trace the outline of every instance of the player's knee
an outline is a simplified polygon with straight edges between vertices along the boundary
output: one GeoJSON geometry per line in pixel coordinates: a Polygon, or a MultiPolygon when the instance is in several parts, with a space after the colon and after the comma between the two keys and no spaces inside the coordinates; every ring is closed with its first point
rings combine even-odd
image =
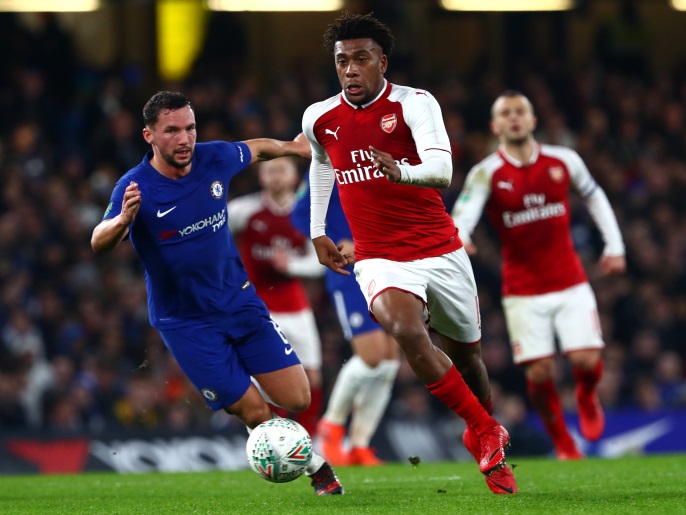
{"type": "Polygon", "coordinates": [[[369,346],[357,352],[357,353],[360,358],[368,367],[372,368],[376,368],[385,358],[384,354],[383,349],[376,348],[369,346]]]}
{"type": "Polygon", "coordinates": [[[577,351],[569,353],[569,357],[570,361],[574,367],[579,368],[585,370],[590,370],[594,368],[600,358],[600,351],[594,350],[585,350],[583,351],[577,351]]]}
{"type": "Polygon", "coordinates": [[[553,372],[552,361],[548,359],[544,359],[531,362],[525,366],[527,379],[535,383],[539,383],[544,382],[552,378],[553,372]]]}
{"type": "Polygon", "coordinates": [[[289,411],[296,412],[300,412],[306,410],[310,406],[311,400],[311,393],[308,386],[308,388],[290,392],[287,398],[282,401],[281,406],[289,411]]]}

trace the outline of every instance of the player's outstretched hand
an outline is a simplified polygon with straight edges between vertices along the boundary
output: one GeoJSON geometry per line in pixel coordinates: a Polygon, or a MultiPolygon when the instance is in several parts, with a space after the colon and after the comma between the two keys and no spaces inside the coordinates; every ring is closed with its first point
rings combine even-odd
{"type": "Polygon", "coordinates": [[[337,247],[331,239],[325,235],[312,239],[320,263],[326,266],[335,272],[344,275],[350,275],[349,271],[343,268],[354,261],[351,255],[343,255],[340,250],[343,248],[343,244],[337,247]]]}
{"type": "Polygon", "coordinates": [[[379,150],[370,145],[369,149],[372,157],[373,163],[378,170],[385,175],[389,181],[397,183],[401,181],[401,171],[390,154],[379,150]]]}
{"type": "Polygon", "coordinates": [[[603,275],[616,275],[624,273],[626,270],[626,259],[624,255],[619,256],[615,256],[603,255],[600,261],[600,268],[603,275]]]}

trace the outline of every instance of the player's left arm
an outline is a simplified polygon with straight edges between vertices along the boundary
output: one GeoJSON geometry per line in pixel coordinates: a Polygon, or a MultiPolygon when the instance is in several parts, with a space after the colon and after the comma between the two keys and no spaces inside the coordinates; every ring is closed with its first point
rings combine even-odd
{"type": "Polygon", "coordinates": [[[291,277],[314,278],[322,277],[325,273],[326,267],[320,264],[315,248],[311,240],[307,239],[304,245],[304,255],[296,255],[283,248],[277,247],[275,250],[272,263],[276,270],[291,277]]]}
{"type": "Polygon", "coordinates": [[[293,141],[284,141],[266,138],[253,139],[244,141],[250,150],[251,156],[250,164],[260,161],[289,156],[311,159],[311,150],[309,142],[303,133],[299,133],[293,141]]]}
{"type": "Polygon", "coordinates": [[[451,215],[458,230],[460,239],[463,241],[466,251],[469,255],[473,255],[477,253],[477,249],[472,241],[471,236],[481,217],[486,203],[490,197],[491,191],[491,176],[482,161],[471,169],[467,176],[462,190],[458,198],[451,211],[451,215]]]}
{"type": "Polygon", "coordinates": [[[595,181],[582,159],[576,152],[570,150],[568,160],[572,183],[583,199],[591,216],[602,235],[605,246],[600,262],[601,272],[607,275],[624,273],[626,269],[625,249],[622,236],[614,212],[604,191],[595,181]]]}
{"type": "Polygon", "coordinates": [[[417,165],[397,164],[391,155],[376,148],[370,147],[373,159],[377,169],[393,182],[431,188],[443,188],[449,186],[452,178],[452,159],[449,138],[444,124],[440,107],[435,98],[428,92],[421,90],[414,90],[403,102],[403,113],[404,119],[411,131],[421,163],[417,165]]]}

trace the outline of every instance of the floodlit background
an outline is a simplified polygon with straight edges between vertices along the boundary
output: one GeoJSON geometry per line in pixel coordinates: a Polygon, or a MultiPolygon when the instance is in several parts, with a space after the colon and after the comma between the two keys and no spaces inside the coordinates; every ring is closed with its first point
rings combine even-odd
{"type": "MultiPolygon", "coordinates": [[[[212,415],[181,374],[148,321],[143,276],[131,246],[125,243],[113,254],[97,256],[90,249],[90,233],[101,218],[116,179],[139,162],[148,149],[141,136],[143,103],[158,89],[181,89],[196,108],[200,139],[241,140],[261,136],[290,139],[298,133],[304,108],[339,91],[332,60],[322,46],[322,32],[338,12],[317,11],[327,2],[273,1],[259,13],[260,2],[169,0],[38,1],[32,13],[30,0],[0,0],[0,256],[0,472],[56,471],[45,464],[52,457],[16,445],[18,435],[40,445],[66,435],[87,442],[69,452],[79,457],[69,471],[103,468],[136,471],[136,450],[127,448],[127,435],[140,435],[149,442],[163,434],[205,435],[238,450],[246,432],[224,413],[212,415]],[[121,466],[125,448],[135,456],[121,466]],[[40,12],[58,5],[68,12],[40,12]],[[251,11],[212,11],[237,7],[251,11]]],[[[372,11],[393,28],[398,41],[387,76],[393,82],[429,89],[440,102],[453,147],[454,177],[443,198],[450,209],[471,166],[495,149],[488,130],[490,103],[506,88],[518,88],[531,98],[539,119],[539,141],[575,147],[611,200],[627,244],[629,271],[624,278],[602,279],[596,267],[602,241],[579,200],[573,199],[573,235],[597,296],[607,348],[605,376],[600,386],[601,400],[608,410],[608,440],[584,450],[603,455],[686,449],[674,431],[686,420],[686,201],[686,47],[681,42],[686,25],[685,3],[679,0],[618,0],[536,1],[481,0],[477,3],[455,0],[345,0],[331,3],[334,10],[372,11]]],[[[483,322],[483,355],[491,376],[498,418],[512,430],[513,453],[541,455],[552,448],[528,411],[523,373],[513,366],[499,302],[499,250],[485,221],[474,236],[480,250],[473,263],[480,292],[483,322]]],[[[434,402],[407,366],[402,366],[383,428],[374,443],[386,459],[402,458],[409,442],[421,443],[423,456],[437,459],[465,457],[458,441],[459,421],[434,402]]],[[[330,388],[342,363],[350,354],[320,281],[307,282],[322,337],[326,387],[330,388]]],[[[562,360],[557,374],[570,414],[575,409],[570,370],[562,360]]],[[[257,190],[256,177],[248,171],[232,181],[231,197],[257,190]]]]}

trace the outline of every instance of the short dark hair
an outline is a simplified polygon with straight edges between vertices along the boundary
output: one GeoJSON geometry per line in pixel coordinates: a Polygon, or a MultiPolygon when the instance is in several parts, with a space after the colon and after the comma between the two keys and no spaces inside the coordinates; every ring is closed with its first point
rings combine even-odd
{"type": "Polygon", "coordinates": [[[157,123],[161,110],[167,110],[174,111],[182,108],[188,106],[192,107],[190,101],[182,94],[178,92],[164,91],[159,91],[148,100],[143,109],[143,121],[146,126],[152,127],[157,123]]]}
{"type": "Polygon", "coordinates": [[[328,26],[324,34],[324,46],[328,51],[333,53],[336,41],[355,39],[369,38],[376,42],[381,48],[383,53],[387,56],[391,54],[395,43],[395,39],[389,27],[374,17],[372,12],[364,15],[356,14],[345,11],[341,16],[328,26]]]}
{"type": "Polygon", "coordinates": [[[491,116],[494,117],[495,111],[494,113],[495,103],[501,98],[511,98],[522,97],[529,105],[532,114],[535,114],[532,102],[530,100],[524,93],[518,90],[514,89],[507,89],[499,95],[493,103],[491,109],[491,116]]]}
{"type": "Polygon", "coordinates": [[[521,96],[522,97],[526,97],[526,95],[520,91],[515,89],[507,89],[500,94],[498,98],[502,97],[509,98],[517,97],[521,96]]]}

